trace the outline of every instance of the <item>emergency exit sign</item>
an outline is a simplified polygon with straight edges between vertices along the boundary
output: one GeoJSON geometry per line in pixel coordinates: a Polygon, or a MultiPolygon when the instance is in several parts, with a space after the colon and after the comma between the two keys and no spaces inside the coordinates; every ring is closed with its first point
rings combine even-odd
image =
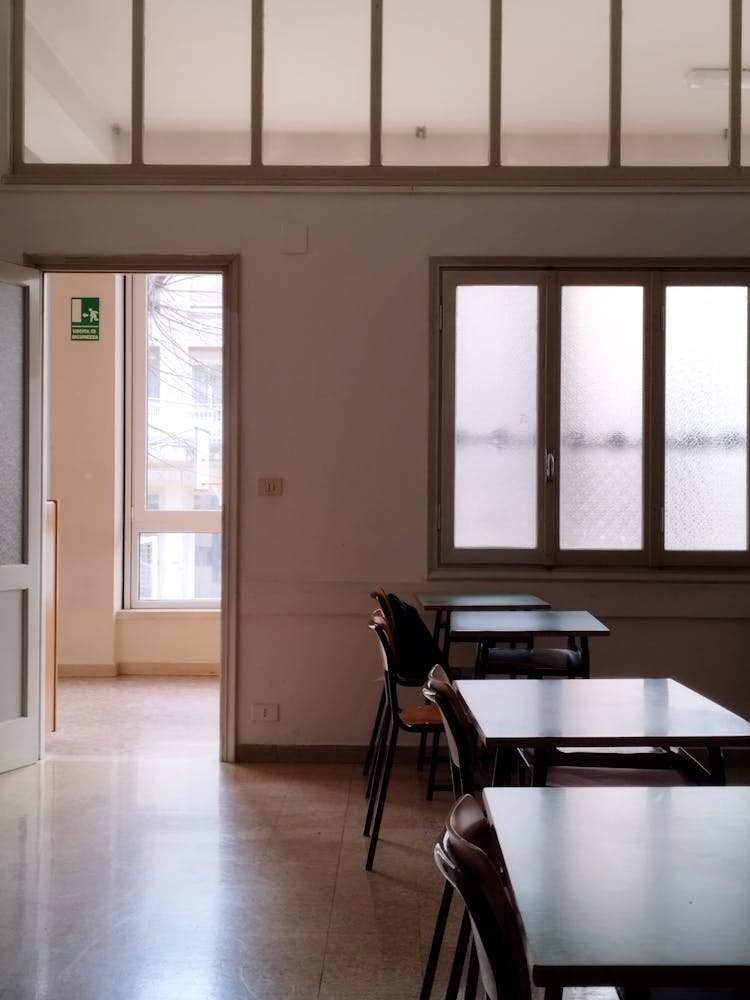
{"type": "Polygon", "coordinates": [[[71,298],[71,340],[77,340],[98,341],[100,326],[100,299],[96,297],[83,297],[79,298],[71,298]]]}

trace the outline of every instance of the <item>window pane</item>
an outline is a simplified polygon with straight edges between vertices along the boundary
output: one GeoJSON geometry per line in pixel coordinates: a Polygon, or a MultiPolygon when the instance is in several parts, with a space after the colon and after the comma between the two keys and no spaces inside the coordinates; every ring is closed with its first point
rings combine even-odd
{"type": "Polygon", "coordinates": [[[643,289],[639,287],[589,287],[569,286],[562,288],[561,351],[560,549],[639,550],[643,543],[643,289]]]}
{"type": "Polygon", "coordinates": [[[537,544],[537,391],[538,291],[536,286],[462,286],[457,289],[456,318],[454,543],[456,547],[536,548],[537,544]]]}
{"type": "Polygon", "coordinates": [[[148,343],[147,358],[148,412],[146,490],[146,509],[175,511],[220,510],[222,505],[222,276],[209,274],[153,274],[148,276],[148,343]]]}
{"type": "Polygon", "coordinates": [[[270,164],[342,165],[367,164],[370,158],[370,0],[264,0],[264,85],[263,162],[270,164]]]}
{"type": "Polygon", "coordinates": [[[488,163],[489,123],[489,0],[385,0],[383,14],[382,160],[384,164],[479,165],[488,163]],[[452,66],[452,71],[446,74],[446,66],[452,66]]]}
{"type": "Polygon", "coordinates": [[[596,0],[504,0],[502,33],[501,154],[503,164],[546,165],[573,165],[606,164],[608,160],[609,76],[609,4],[596,0]]]}
{"type": "Polygon", "coordinates": [[[0,565],[19,564],[24,561],[26,436],[25,361],[24,289],[0,282],[0,334],[2,338],[2,364],[0,368],[0,424],[2,431],[0,438],[0,565]]]}
{"type": "Polygon", "coordinates": [[[214,5],[186,4],[184,0],[146,0],[145,12],[144,161],[155,163],[238,164],[250,162],[251,75],[251,0],[222,0],[220,17],[214,5]]]}
{"type": "Polygon", "coordinates": [[[24,28],[24,158],[25,162],[110,164],[130,162],[131,97],[131,0],[109,0],[105,3],[87,3],[85,16],[71,16],[70,5],[56,0],[26,0],[24,28]]]}
{"type": "Polygon", "coordinates": [[[622,164],[663,165],[726,165],[728,161],[727,129],[729,109],[729,92],[725,81],[705,78],[699,71],[706,68],[727,68],[729,56],[729,0],[623,0],[622,141],[622,164]]]}
{"type": "Polygon", "coordinates": [[[665,430],[665,543],[666,550],[744,550],[747,546],[747,289],[743,287],[668,287],[666,299],[665,430]]]}
{"type": "Polygon", "coordinates": [[[218,600],[221,596],[221,559],[222,537],[220,532],[148,533],[139,534],[139,601],[149,601],[218,600]]]}

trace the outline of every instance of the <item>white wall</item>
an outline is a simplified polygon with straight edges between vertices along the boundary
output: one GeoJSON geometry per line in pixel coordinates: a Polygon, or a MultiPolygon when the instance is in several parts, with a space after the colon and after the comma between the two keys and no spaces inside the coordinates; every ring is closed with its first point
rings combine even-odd
{"type": "MultiPolygon", "coordinates": [[[[20,261],[25,253],[135,254],[236,253],[241,256],[241,437],[239,678],[238,742],[243,745],[358,744],[365,742],[377,691],[378,659],[365,623],[371,584],[380,582],[407,595],[426,585],[429,369],[428,260],[431,255],[740,256],[747,252],[750,200],[742,194],[410,193],[293,193],[22,190],[0,189],[0,256],[20,261]],[[281,254],[281,225],[291,222],[309,226],[307,254],[281,254]],[[284,476],[286,490],[281,498],[257,497],[257,476],[284,476]],[[279,702],[279,723],[251,722],[252,702],[279,702]]],[[[749,715],[750,685],[746,663],[750,632],[747,574],[728,578],[661,573],[619,581],[585,573],[527,573],[498,576],[493,583],[537,591],[558,606],[586,606],[612,626],[612,637],[592,643],[593,673],[672,674],[749,715]]]]}

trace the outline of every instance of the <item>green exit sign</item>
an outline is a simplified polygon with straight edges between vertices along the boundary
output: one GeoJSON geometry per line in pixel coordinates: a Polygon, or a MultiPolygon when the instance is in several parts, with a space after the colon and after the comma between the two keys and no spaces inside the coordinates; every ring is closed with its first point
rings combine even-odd
{"type": "Polygon", "coordinates": [[[71,298],[71,340],[79,340],[98,341],[100,326],[100,297],[82,297],[80,298],[71,298]]]}

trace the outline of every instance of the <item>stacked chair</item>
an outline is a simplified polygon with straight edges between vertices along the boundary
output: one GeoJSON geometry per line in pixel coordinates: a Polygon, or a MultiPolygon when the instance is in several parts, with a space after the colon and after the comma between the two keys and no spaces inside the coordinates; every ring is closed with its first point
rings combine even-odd
{"type": "MultiPolygon", "coordinates": [[[[480,805],[474,797],[467,795],[459,799],[451,809],[444,832],[434,849],[435,862],[446,883],[461,896],[469,915],[473,946],[482,986],[489,1000],[532,1000],[533,991],[525,949],[522,925],[504,871],[495,837],[480,805]]],[[[554,987],[545,989],[544,1000],[560,1000],[562,991],[554,987]]],[[[611,993],[613,1000],[618,1000],[614,988],[611,993]]],[[[595,996],[602,998],[602,992],[598,989],[595,996]]],[[[467,984],[466,997],[472,995],[467,984]]]]}
{"type": "Polygon", "coordinates": [[[404,732],[420,735],[419,765],[424,764],[426,743],[429,737],[432,743],[426,796],[430,799],[435,788],[440,735],[443,731],[442,717],[434,704],[401,704],[400,693],[403,688],[421,688],[430,669],[441,656],[439,649],[415,609],[391,595],[376,590],[375,594],[379,607],[372,614],[368,624],[377,639],[383,667],[384,686],[373,729],[365,767],[369,774],[367,794],[369,799],[363,834],[370,838],[365,870],[372,870],[399,733],[404,732]]]}

